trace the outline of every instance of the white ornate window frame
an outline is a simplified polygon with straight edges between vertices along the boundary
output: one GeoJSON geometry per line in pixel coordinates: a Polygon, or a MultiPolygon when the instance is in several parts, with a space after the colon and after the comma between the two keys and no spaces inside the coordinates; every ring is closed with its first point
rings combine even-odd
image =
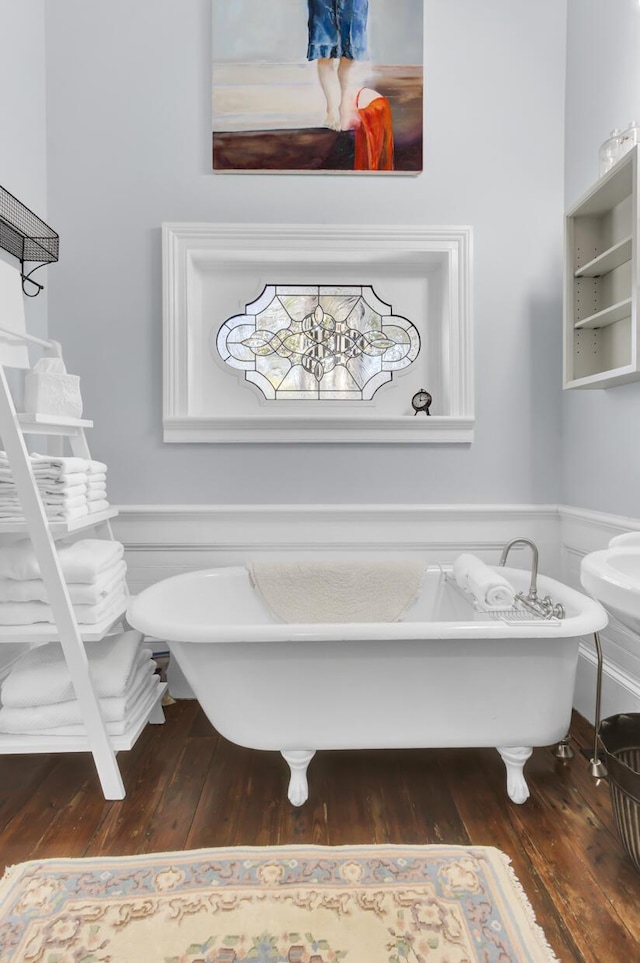
{"type": "Polygon", "coordinates": [[[474,429],[472,306],[472,232],[470,227],[255,224],[163,223],[163,425],[165,442],[240,443],[471,443],[474,429]],[[268,402],[249,391],[208,349],[211,328],[220,326],[230,314],[239,312],[266,283],[344,283],[349,280],[373,284],[386,301],[389,287],[413,289],[430,306],[417,317],[394,301],[394,306],[418,325],[425,344],[425,369],[394,382],[395,396],[364,402],[268,402]],[[411,394],[424,387],[435,396],[431,416],[415,415],[410,404],[411,394]]]}

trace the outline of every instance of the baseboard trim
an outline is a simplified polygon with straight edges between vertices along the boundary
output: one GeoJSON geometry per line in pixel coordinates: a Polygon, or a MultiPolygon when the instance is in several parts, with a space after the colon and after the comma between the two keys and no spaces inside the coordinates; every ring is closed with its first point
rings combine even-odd
{"type": "MultiPolygon", "coordinates": [[[[640,679],[634,677],[621,666],[607,660],[603,667],[601,706],[600,719],[619,712],[640,712],[640,679]]],[[[585,641],[580,643],[580,653],[574,698],[574,708],[593,725],[595,722],[597,671],[597,659],[594,648],[585,641]]]]}

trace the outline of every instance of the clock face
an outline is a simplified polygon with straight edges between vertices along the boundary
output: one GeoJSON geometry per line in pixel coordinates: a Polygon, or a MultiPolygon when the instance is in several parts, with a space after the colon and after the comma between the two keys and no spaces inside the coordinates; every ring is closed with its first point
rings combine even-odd
{"type": "Polygon", "coordinates": [[[420,390],[412,397],[412,406],[417,410],[427,409],[431,403],[432,399],[431,395],[424,390],[420,390]]]}

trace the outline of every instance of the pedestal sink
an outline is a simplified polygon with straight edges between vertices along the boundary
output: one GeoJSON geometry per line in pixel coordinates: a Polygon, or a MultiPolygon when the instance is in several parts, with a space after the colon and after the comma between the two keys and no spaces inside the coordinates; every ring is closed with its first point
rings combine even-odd
{"type": "Polygon", "coordinates": [[[586,592],[596,599],[628,628],[640,634],[640,532],[633,532],[617,536],[611,540],[607,549],[590,553],[583,558],[581,565],[581,583],[586,592]]]}

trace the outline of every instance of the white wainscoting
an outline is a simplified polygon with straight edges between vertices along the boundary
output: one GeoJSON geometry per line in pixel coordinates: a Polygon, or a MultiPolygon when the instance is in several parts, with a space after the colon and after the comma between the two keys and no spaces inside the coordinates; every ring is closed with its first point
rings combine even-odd
{"type": "MultiPolygon", "coordinates": [[[[610,617],[609,625],[600,634],[604,657],[603,689],[601,713],[603,717],[621,711],[640,712],[640,636],[628,630],[615,619],[610,617]]],[[[580,590],[579,572],[581,559],[587,553],[605,548],[612,537],[626,531],[640,531],[640,519],[608,514],[566,506],[559,506],[561,571],[563,581],[580,590]]],[[[582,641],[574,704],[577,710],[590,721],[594,721],[596,674],[596,655],[592,637],[582,641]]]]}
{"type": "MultiPolygon", "coordinates": [[[[540,547],[541,567],[550,574],[559,571],[557,506],[457,505],[337,505],[185,506],[167,505],[163,506],[123,506],[113,524],[114,533],[126,546],[131,592],[136,592],[159,579],[185,571],[220,565],[234,565],[265,558],[360,556],[381,552],[399,557],[423,556],[431,563],[449,563],[463,551],[472,551],[488,562],[497,563],[503,543],[520,534],[534,539],[540,547]]],[[[515,565],[529,566],[525,551],[515,549],[513,556],[515,565]]]]}
{"type": "MultiPolygon", "coordinates": [[[[430,563],[450,563],[462,551],[471,551],[490,563],[496,564],[503,544],[516,535],[532,538],[540,548],[540,570],[579,589],[580,558],[588,552],[605,547],[611,537],[624,531],[640,530],[640,520],[556,505],[302,505],[220,506],[200,505],[124,506],[113,523],[114,534],[126,545],[130,588],[134,594],[153,582],[184,571],[245,563],[252,559],[300,557],[360,557],[378,552],[401,557],[424,556],[430,563]]],[[[621,711],[640,711],[640,638],[613,620],[601,635],[605,656],[602,716],[621,711]]],[[[595,703],[595,652],[591,637],[582,641],[575,704],[579,712],[593,722],[595,703]]],[[[527,550],[515,549],[509,562],[526,569],[531,564],[527,550]]]]}

